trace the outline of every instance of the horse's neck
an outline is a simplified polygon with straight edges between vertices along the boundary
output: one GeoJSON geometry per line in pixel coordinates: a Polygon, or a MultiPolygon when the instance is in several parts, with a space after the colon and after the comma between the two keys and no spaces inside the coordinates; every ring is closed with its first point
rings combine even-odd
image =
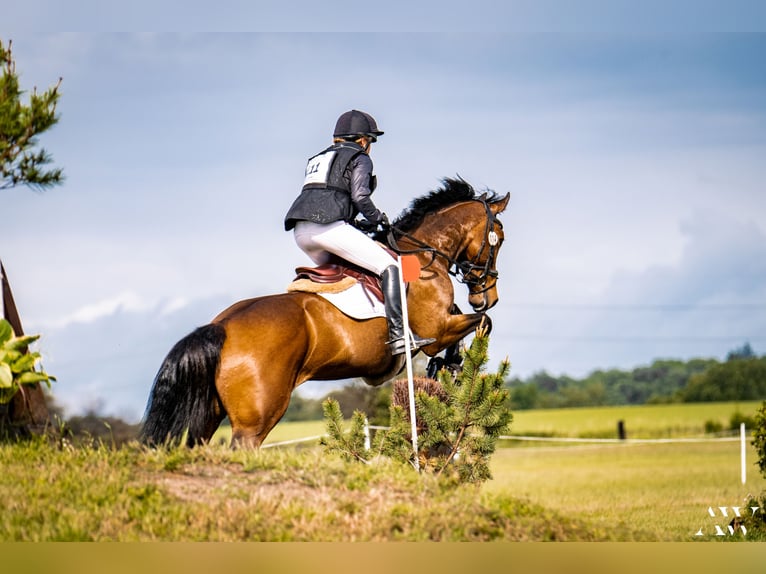
{"type": "MultiPolygon", "coordinates": [[[[427,245],[446,255],[453,260],[464,250],[468,243],[469,239],[467,235],[465,225],[458,221],[451,221],[446,223],[434,220],[423,225],[414,231],[412,235],[423,244],[427,245]]],[[[443,257],[438,257],[447,269],[449,265],[443,257]]]]}

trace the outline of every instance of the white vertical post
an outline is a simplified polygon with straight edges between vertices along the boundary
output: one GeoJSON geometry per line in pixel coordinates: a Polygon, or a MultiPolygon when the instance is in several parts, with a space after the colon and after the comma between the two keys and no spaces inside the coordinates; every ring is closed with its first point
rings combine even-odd
{"type": "Polygon", "coordinates": [[[746,433],[745,424],[743,421],[740,426],[741,448],[741,481],[743,485],[746,483],[746,433]]]}
{"type": "Polygon", "coordinates": [[[414,456],[414,466],[419,473],[418,443],[414,391],[414,383],[412,361],[412,357],[410,345],[410,333],[408,315],[406,287],[403,277],[403,271],[401,261],[401,256],[398,260],[403,325],[405,349],[406,365],[408,381],[409,406],[410,412],[412,441],[414,456]]]}
{"type": "Polygon", "coordinates": [[[6,280],[3,268],[2,267],[2,263],[0,260],[0,319],[4,319],[5,317],[4,293],[3,287],[6,280]]]}
{"type": "Polygon", "coordinates": [[[365,416],[364,429],[364,446],[365,450],[370,450],[371,446],[369,420],[365,416]]]}

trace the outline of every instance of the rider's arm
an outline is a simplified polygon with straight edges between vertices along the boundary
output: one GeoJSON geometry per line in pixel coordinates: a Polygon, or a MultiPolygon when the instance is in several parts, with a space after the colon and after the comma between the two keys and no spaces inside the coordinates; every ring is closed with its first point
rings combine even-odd
{"type": "Polygon", "coordinates": [[[360,213],[368,220],[376,224],[383,221],[383,214],[375,205],[371,198],[372,190],[370,184],[373,167],[372,161],[368,155],[364,154],[360,154],[351,161],[351,168],[350,185],[352,201],[360,213]]]}

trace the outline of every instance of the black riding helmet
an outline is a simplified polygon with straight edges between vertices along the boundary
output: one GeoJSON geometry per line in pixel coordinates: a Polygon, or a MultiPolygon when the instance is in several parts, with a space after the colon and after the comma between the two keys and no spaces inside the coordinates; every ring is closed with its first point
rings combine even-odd
{"type": "Polygon", "coordinates": [[[337,121],[333,135],[335,138],[354,139],[363,136],[369,137],[372,141],[376,141],[378,136],[383,135],[383,131],[378,130],[377,125],[373,117],[364,112],[356,110],[352,110],[342,114],[337,121]]]}

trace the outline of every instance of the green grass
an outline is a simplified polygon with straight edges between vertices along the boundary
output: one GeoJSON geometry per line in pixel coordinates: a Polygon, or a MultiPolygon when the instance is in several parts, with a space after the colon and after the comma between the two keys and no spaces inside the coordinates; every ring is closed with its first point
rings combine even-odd
{"type": "Polygon", "coordinates": [[[693,403],[658,405],[623,406],[515,411],[511,434],[520,435],[595,438],[617,438],[617,421],[624,421],[628,438],[655,438],[704,435],[706,421],[717,421],[727,430],[732,415],[736,412],[752,417],[760,405],[760,400],[722,403],[693,403]]]}
{"type": "MultiPolygon", "coordinates": [[[[706,421],[718,421],[724,428],[728,428],[731,417],[736,411],[748,416],[753,416],[761,403],[757,401],[743,402],[626,406],[515,411],[510,435],[520,435],[592,438],[617,438],[617,421],[624,420],[629,438],[652,438],[698,436],[704,434],[706,421]]],[[[282,422],[277,425],[266,439],[265,444],[321,435],[325,432],[325,421],[307,421],[303,422],[282,422]]],[[[213,442],[229,442],[232,428],[223,424],[214,437],[213,442]]]]}
{"type": "MultiPolygon", "coordinates": [[[[270,448],[255,452],[230,450],[216,441],[209,446],[191,450],[185,448],[150,450],[133,443],[122,448],[35,441],[0,445],[0,541],[194,541],[296,540],[329,541],[424,540],[453,541],[524,540],[640,540],[663,541],[720,540],[714,536],[715,523],[725,527],[724,520],[708,516],[707,508],[743,506],[745,497],[766,492],[766,480],[757,472],[755,450],[748,444],[747,483],[740,484],[739,442],[652,444],[585,444],[528,443],[525,448],[499,448],[490,460],[494,478],[480,487],[455,487],[428,476],[418,476],[411,468],[380,460],[372,465],[345,463],[318,446],[270,448]],[[701,527],[705,536],[694,537],[701,527]]],[[[630,438],[677,435],[684,428],[699,436],[705,421],[717,416],[725,426],[735,410],[752,415],[758,403],[677,405],[618,408],[523,411],[515,413],[512,434],[542,434],[553,428],[559,436],[591,436],[625,419],[630,438]]],[[[279,424],[266,444],[324,434],[324,421],[279,424]]],[[[224,427],[219,436],[228,441],[224,427]]],[[[507,440],[501,446],[519,444],[507,440]]]]}
{"type": "MultiPolygon", "coordinates": [[[[746,486],[740,483],[740,442],[648,444],[596,444],[578,445],[554,443],[503,441],[502,446],[523,446],[527,448],[498,448],[492,459],[493,480],[484,487],[485,492],[517,497],[571,516],[583,517],[602,531],[614,529],[630,539],[667,540],[700,540],[694,534],[700,529],[714,529],[715,521],[707,513],[708,507],[741,505],[748,495],[757,495],[766,490],[766,482],[755,465],[757,457],[748,437],[746,486]]],[[[510,434],[567,437],[617,437],[617,420],[624,420],[629,438],[702,437],[706,421],[717,421],[726,429],[733,414],[754,415],[761,402],[745,402],[656,405],[525,411],[515,411],[510,434]]],[[[285,440],[320,434],[324,431],[322,422],[312,423],[283,423],[277,426],[269,440],[285,440]]]]}
{"type": "Polygon", "coordinates": [[[603,529],[617,528],[624,532],[633,531],[638,539],[665,541],[711,540],[717,523],[725,527],[724,519],[712,519],[707,512],[708,507],[744,506],[747,495],[756,495],[766,490],[766,480],[757,471],[755,450],[748,444],[746,485],[741,484],[740,447],[739,442],[709,442],[704,443],[642,444],[621,444],[513,449],[499,449],[493,456],[491,467],[494,479],[484,486],[486,491],[515,496],[571,516],[585,518],[590,524],[603,529]],[[705,537],[694,536],[701,527],[705,537]]]}
{"type": "Polygon", "coordinates": [[[27,443],[0,446],[0,541],[398,541],[599,540],[603,536],[579,519],[567,517],[518,499],[500,494],[484,495],[473,487],[456,487],[432,476],[419,476],[408,466],[381,460],[371,465],[344,462],[319,448],[235,451],[219,446],[149,450],[133,443],[117,450],[101,446],[51,445],[40,440],[27,443]]]}
{"type": "MultiPolygon", "coordinates": [[[[266,438],[264,445],[272,444],[283,441],[294,440],[315,436],[319,436],[325,434],[325,422],[321,420],[316,421],[284,422],[278,424],[266,438]]],[[[229,444],[231,437],[231,427],[224,423],[217,431],[213,437],[212,442],[217,443],[229,444]]]]}

